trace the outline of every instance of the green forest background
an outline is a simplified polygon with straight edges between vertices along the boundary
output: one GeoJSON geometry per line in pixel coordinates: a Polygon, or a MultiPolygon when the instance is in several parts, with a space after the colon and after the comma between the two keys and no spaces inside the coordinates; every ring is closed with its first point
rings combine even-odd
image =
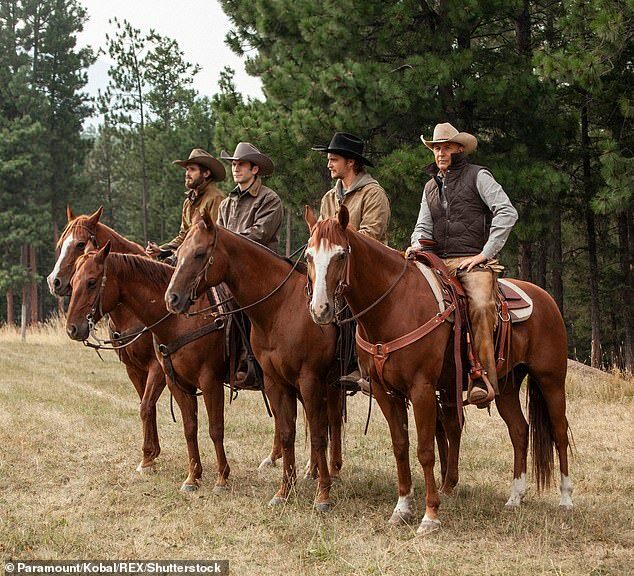
{"type": "Polygon", "coordinates": [[[0,318],[9,322],[40,321],[58,309],[44,282],[55,261],[54,244],[66,222],[66,204],[79,214],[105,206],[103,221],[140,243],[169,240],[178,230],[183,194],[182,171],[170,163],[200,146],[217,155],[222,148],[232,151],[238,140],[249,140],[272,157],[277,168],[269,183],[282,197],[287,214],[282,246],[291,251],[307,239],[302,205],[316,203],[330,185],[324,157],[309,148],[316,143],[327,143],[335,130],[354,132],[366,139],[377,177],[393,202],[389,244],[404,249],[414,225],[426,176],[422,170],[433,158],[419,140],[420,134],[431,135],[435,123],[448,121],[480,138],[473,160],[490,168],[521,214],[501,258],[509,276],[526,279],[547,288],[562,309],[568,329],[571,356],[599,367],[634,371],[633,210],[633,0],[405,0],[390,2],[379,0],[220,0],[234,27],[225,40],[236,53],[247,56],[247,72],[261,79],[265,100],[247,99],[235,90],[232,69],[225,69],[214,97],[203,97],[191,87],[198,66],[185,60],[175,40],[113,19],[105,50],[113,61],[108,89],[92,100],[86,93],[87,71],[98,49],[77,49],[76,38],[87,15],[79,0],[0,0],[0,292],[4,297],[0,318]],[[99,128],[83,129],[86,118],[99,117],[99,128]]]}

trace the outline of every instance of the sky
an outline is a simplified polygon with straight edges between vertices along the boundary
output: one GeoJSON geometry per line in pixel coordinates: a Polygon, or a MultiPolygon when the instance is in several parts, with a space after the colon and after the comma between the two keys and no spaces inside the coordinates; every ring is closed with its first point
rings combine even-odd
{"type": "MultiPolygon", "coordinates": [[[[160,34],[175,39],[184,53],[186,60],[201,67],[194,80],[194,87],[200,94],[210,96],[216,92],[220,72],[227,64],[236,71],[235,80],[237,90],[247,96],[262,98],[259,79],[246,75],[243,59],[233,53],[224,42],[226,34],[231,28],[231,23],[216,0],[79,0],[86,9],[88,19],[84,26],[84,31],[78,34],[78,47],[91,46],[96,52],[99,47],[105,47],[105,34],[115,29],[107,21],[114,17],[128,21],[143,33],[153,29],[160,34]]],[[[98,89],[104,89],[108,82],[108,69],[111,63],[107,55],[101,55],[88,71],[88,84],[86,88],[90,95],[96,95],[98,89]]]]}

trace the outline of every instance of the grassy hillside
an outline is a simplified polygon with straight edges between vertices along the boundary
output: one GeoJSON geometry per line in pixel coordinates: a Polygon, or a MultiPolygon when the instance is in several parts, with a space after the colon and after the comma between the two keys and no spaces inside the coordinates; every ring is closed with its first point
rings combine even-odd
{"type": "MultiPolygon", "coordinates": [[[[461,480],[455,495],[441,501],[442,531],[425,538],[415,536],[416,527],[392,529],[386,523],[396,502],[396,475],[387,426],[377,407],[367,436],[363,436],[367,397],[351,398],[345,438],[343,479],[333,488],[334,510],[324,516],[312,511],[313,482],[298,481],[297,492],[285,508],[271,510],[266,504],[277,488],[281,474],[280,467],[259,472],[256,467],[269,450],[274,428],[257,393],[243,393],[226,411],[226,450],[232,470],[228,494],[212,495],[213,446],[206,432],[206,418],[201,400],[199,435],[205,473],[202,488],[192,495],[178,492],[187,466],[179,412],[176,425],[170,420],[168,391],[160,400],[158,419],[162,450],[156,474],[138,475],[134,469],[140,458],[141,435],[136,394],[113,353],[105,353],[103,363],[94,352],[68,340],[55,325],[29,334],[24,344],[13,330],[0,330],[0,559],[229,559],[232,574],[499,575],[524,574],[585,575],[629,574],[634,563],[634,452],[631,447],[634,383],[573,364],[569,375],[568,413],[577,447],[570,469],[575,485],[575,512],[559,512],[556,486],[538,496],[529,474],[529,491],[521,511],[504,511],[512,476],[512,451],[505,426],[493,408],[490,418],[483,410],[468,409],[461,461],[461,480]]],[[[423,512],[422,472],[415,458],[413,438],[412,458],[419,521],[423,512]]],[[[300,463],[307,455],[300,415],[297,448],[300,463]]]]}

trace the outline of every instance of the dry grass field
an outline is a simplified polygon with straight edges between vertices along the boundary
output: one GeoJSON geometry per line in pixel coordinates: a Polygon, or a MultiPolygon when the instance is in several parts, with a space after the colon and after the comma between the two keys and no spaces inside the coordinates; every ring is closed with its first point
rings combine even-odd
{"type": "MultiPolygon", "coordinates": [[[[324,516],[311,510],[314,483],[299,480],[296,494],[283,509],[266,507],[280,480],[280,467],[258,472],[257,465],[270,448],[274,428],[257,393],[243,393],[226,411],[226,449],[232,469],[228,493],[212,495],[213,448],[206,431],[206,419],[201,401],[200,438],[206,481],[194,495],[178,492],[187,467],[181,424],[171,422],[167,390],[160,401],[158,426],[163,451],[155,474],[140,475],[134,471],[140,457],[141,438],[137,397],[114,353],[105,353],[103,363],[94,352],[66,338],[58,327],[50,326],[30,333],[24,344],[13,330],[0,329],[0,559],[229,559],[231,574],[410,575],[622,575],[634,573],[634,451],[632,447],[634,383],[573,364],[568,381],[568,413],[577,446],[570,470],[575,484],[573,513],[559,512],[557,487],[538,495],[529,473],[529,491],[521,511],[504,511],[511,483],[512,452],[506,429],[496,412],[468,409],[461,459],[461,479],[455,495],[441,501],[442,531],[420,538],[413,528],[389,528],[386,523],[396,502],[394,462],[386,422],[375,408],[367,437],[363,435],[367,405],[365,396],[350,399],[342,478],[333,491],[335,508],[324,516]]],[[[422,473],[412,452],[419,521],[422,514],[422,473]]],[[[300,415],[297,446],[300,462],[307,454],[300,415]]]]}

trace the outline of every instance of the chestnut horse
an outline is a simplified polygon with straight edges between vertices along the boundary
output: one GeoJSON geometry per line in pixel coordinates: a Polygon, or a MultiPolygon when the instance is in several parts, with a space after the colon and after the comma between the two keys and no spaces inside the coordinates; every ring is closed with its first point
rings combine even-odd
{"type": "MultiPolygon", "coordinates": [[[[140,245],[127,239],[100,221],[103,210],[102,206],[91,215],[74,216],[69,206],[67,208],[68,223],[58,242],[59,256],[54,268],[47,280],[51,294],[59,296],[66,296],[70,294],[70,284],[77,258],[86,251],[102,247],[110,240],[112,252],[144,256],[145,252],[140,245]]],[[[155,353],[151,333],[146,333],[137,340],[117,351],[141,400],[140,411],[144,434],[143,459],[136,469],[141,472],[151,470],[160,451],[158,433],[156,423],[156,404],[166,384],[165,375],[155,353]]],[[[144,324],[129,310],[124,306],[118,306],[110,314],[110,326],[113,331],[121,334],[136,333],[144,324]]],[[[276,465],[276,461],[282,456],[277,432],[270,453],[260,464],[260,468],[276,465]]]]}
{"type": "MultiPolygon", "coordinates": [[[[72,291],[67,317],[67,332],[73,340],[86,340],[89,334],[88,314],[97,322],[105,314],[110,313],[120,304],[124,305],[151,330],[158,348],[188,335],[215,321],[199,316],[192,318],[171,315],[165,308],[163,296],[173,272],[172,267],[138,255],[110,253],[110,241],[100,250],[86,254],[78,260],[76,270],[71,281],[72,291]]],[[[220,492],[225,489],[230,470],[224,450],[224,382],[227,366],[224,349],[224,330],[221,322],[217,329],[184,345],[171,355],[172,368],[163,356],[159,356],[163,371],[169,375],[168,385],[181,411],[189,461],[188,475],[181,488],[185,491],[197,490],[202,476],[202,465],[199,452],[197,436],[198,431],[196,390],[201,389],[209,419],[209,433],[214,444],[218,469],[213,492],[220,492]]]]}
{"type": "MultiPolygon", "coordinates": [[[[358,314],[358,333],[367,341],[375,344],[393,341],[430,322],[438,313],[438,305],[430,287],[413,262],[406,262],[401,253],[349,228],[347,208],[342,207],[337,218],[317,222],[311,209],[307,207],[305,218],[311,232],[307,250],[308,272],[313,288],[310,309],[313,319],[320,324],[329,324],[333,320],[335,294],[342,290],[353,314],[358,314]]],[[[567,347],[565,325],[555,302],[544,290],[530,283],[512,280],[534,300],[534,311],[529,319],[513,326],[510,357],[499,375],[500,394],[496,398],[497,408],[507,425],[514,450],[514,478],[508,506],[519,506],[526,489],[526,460],[529,427],[522,413],[519,397],[519,386],[527,373],[533,462],[538,488],[550,484],[553,465],[553,446],[557,447],[561,477],[561,507],[572,508],[572,484],[568,472],[568,425],[565,412],[565,381],[567,366],[567,347]]],[[[374,394],[389,424],[397,467],[399,499],[395,510],[405,522],[413,518],[411,507],[413,495],[408,453],[409,445],[406,400],[412,403],[418,438],[417,454],[424,473],[426,493],[426,510],[418,531],[425,534],[440,527],[438,512],[440,501],[433,473],[434,459],[433,441],[437,414],[436,391],[444,385],[451,386],[450,370],[443,367],[451,336],[450,324],[443,322],[420,339],[391,353],[385,363],[381,382],[371,355],[358,346],[359,360],[366,373],[371,375],[374,394]]],[[[454,425],[459,435],[447,433],[457,452],[460,428],[454,425]]],[[[457,457],[449,465],[457,466],[457,457]]]]}
{"type": "Polygon", "coordinates": [[[178,263],[165,297],[168,308],[175,312],[184,312],[195,297],[207,287],[226,282],[238,305],[245,307],[252,324],[251,341],[253,350],[263,370],[265,390],[275,417],[283,452],[283,478],[280,489],[270,501],[270,505],[280,504],[287,500],[296,478],[295,446],[297,399],[303,403],[308,424],[311,447],[310,461],[318,470],[318,488],[314,506],[323,512],[330,507],[329,497],[331,478],[326,458],[329,419],[332,439],[331,467],[335,476],[341,467],[341,434],[340,391],[329,385],[328,379],[336,370],[336,330],[334,326],[317,327],[311,320],[305,305],[305,275],[297,271],[289,261],[253,241],[214,224],[209,218],[205,217],[191,228],[178,253],[178,263]]]}
{"type": "MultiPolygon", "coordinates": [[[[146,333],[135,341],[117,351],[140,398],[140,415],[144,436],[142,460],[137,467],[137,472],[151,471],[160,452],[160,447],[156,419],[156,404],[166,384],[165,376],[155,354],[150,333],[146,333]]],[[[50,291],[54,295],[62,297],[70,294],[70,283],[74,270],[76,261],[85,251],[103,246],[110,240],[114,252],[144,255],[144,249],[139,245],[126,239],[99,221],[103,210],[102,206],[91,215],[74,216],[69,206],[67,212],[68,223],[58,242],[59,255],[54,267],[47,279],[50,291]]],[[[144,326],[127,307],[120,306],[111,311],[110,318],[110,327],[112,331],[123,335],[136,332],[144,326]]]]}

